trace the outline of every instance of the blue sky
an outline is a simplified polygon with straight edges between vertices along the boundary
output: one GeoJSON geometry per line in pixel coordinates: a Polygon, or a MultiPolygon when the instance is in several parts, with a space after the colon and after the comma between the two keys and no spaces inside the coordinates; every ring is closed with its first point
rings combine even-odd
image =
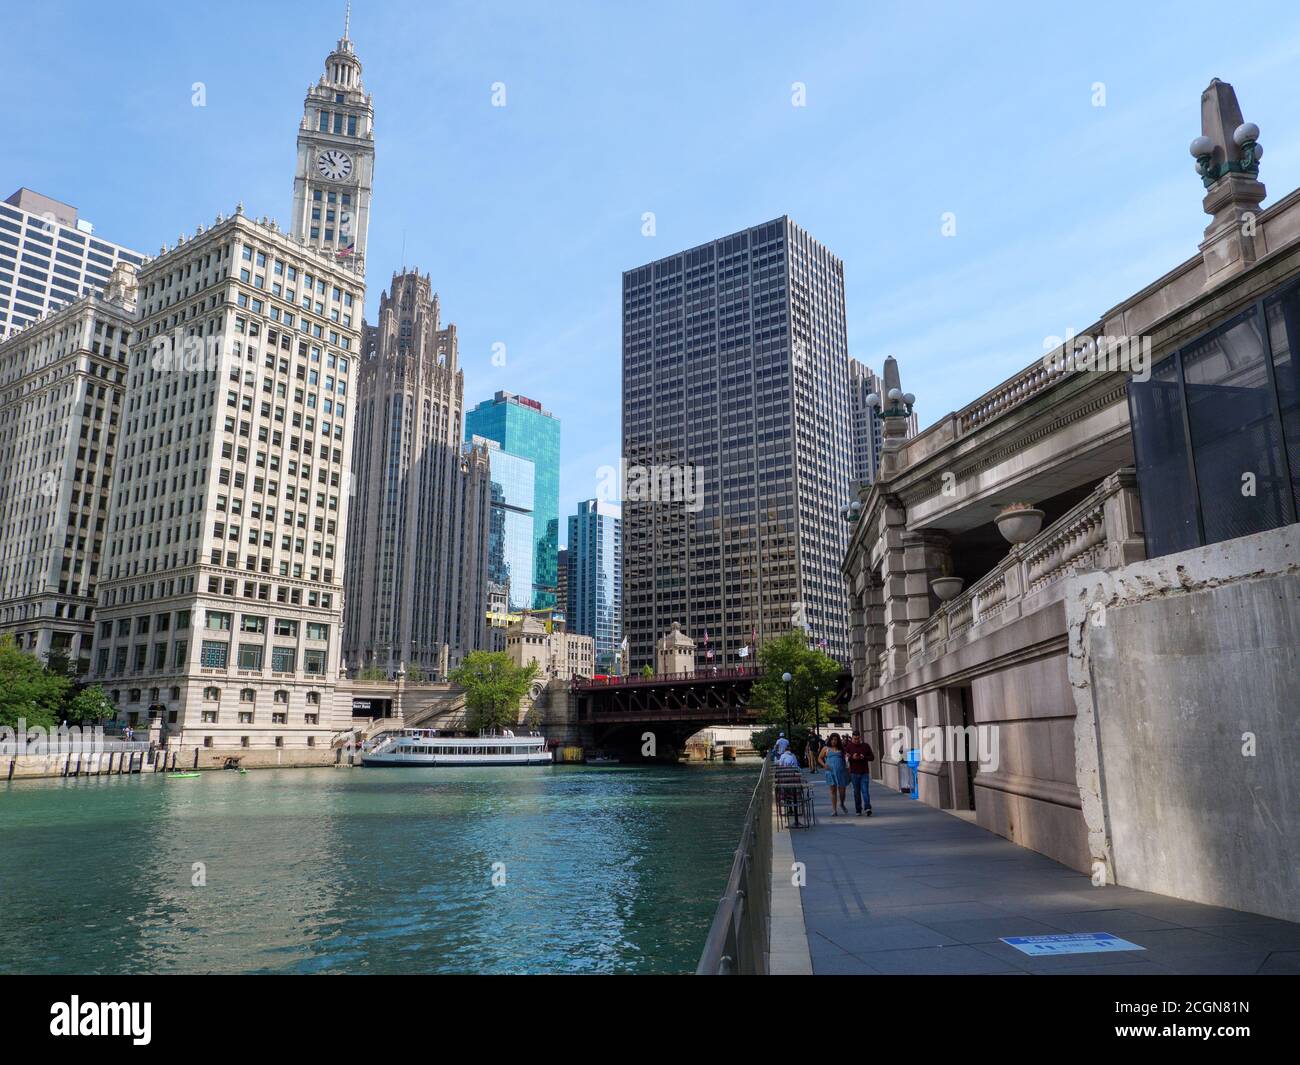
{"type": "MultiPolygon", "coordinates": [[[[1194,253],[1207,220],[1187,144],[1199,131],[1199,94],[1215,75],[1235,84],[1246,118],[1260,125],[1269,204],[1300,184],[1300,6],[1292,3],[972,3],[662,2],[441,3],[356,0],[351,30],[376,107],[376,184],[369,245],[370,318],[391,274],[404,263],[428,272],[460,334],[468,406],[504,387],[537,398],[562,419],[561,514],[597,492],[599,467],[617,464],[620,429],[620,278],[623,270],[786,213],[845,260],[850,352],[876,367],[894,353],[925,426],[1042,356],[1044,337],[1087,327],[1107,309],[1194,253]],[[505,83],[507,107],[491,107],[492,83],[505,83]],[[792,107],[792,83],[806,85],[806,107],[792,107]],[[956,236],[941,235],[943,213],[956,214],[956,236]],[[656,236],[641,235],[645,211],[656,214],[656,236]],[[506,344],[505,367],[492,364],[493,344],[506,344]],[[1095,82],[1105,83],[1105,106],[1093,106],[1095,82]]],[[[243,200],[251,215],[288,216],[301,100],[341,31],[344,4],[293,1],[203,6],[150,2],[5,4],[0,90],[8,101],[0,196],[23,184],[76,205],[104,237],[150,253],[243,200]],[[207,106],[190,106],[193,82],[206,84],[207,106]]]]}

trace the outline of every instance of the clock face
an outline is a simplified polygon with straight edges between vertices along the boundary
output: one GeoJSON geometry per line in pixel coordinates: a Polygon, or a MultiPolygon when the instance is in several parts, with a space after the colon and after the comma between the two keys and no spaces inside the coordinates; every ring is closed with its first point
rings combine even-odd
{"type": "Polygon", "coordinates": [[[340,181],[346,179],[352,174],[353,162],[350,156],[344,151],[337,149],[330,149],[320,152],[317,161],[317,167],[320,174],[329,180],[340,181]]]}

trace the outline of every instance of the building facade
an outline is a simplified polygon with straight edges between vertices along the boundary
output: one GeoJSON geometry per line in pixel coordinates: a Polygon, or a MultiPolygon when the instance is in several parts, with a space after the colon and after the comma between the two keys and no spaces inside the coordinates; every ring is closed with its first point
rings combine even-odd
{"type": "Polygon", "coordinates": [[[623,275],[623,417],[624,623],[633,671],[653,662],[655,638],[677,620],[698,641],[707,633],[717,666],[744,665],[743,650],[799,626],[833,656],[847,662],[844,591],[836,560],[842,557],[845,531],[837,516],[852,490],[846,325],[842,263],[787,216],[631,270],[623,275]]]}
{"type": "Polygon", "coordinates": [[[463,446],[463,372],[459,367],[455,325],[440,323],[440,302],[427,275],[403,270],[381,297],[377,326],[365,326],[363,356],[357,373],[357,417],[353,456],[354,490],[347,550],[344,661],[352,671],[379,668],[391,677],[416,667],[428,676],[441,678],[469,652],[486,644],[490,467],[485,447],[463,446]]]}
{"type": "Polygon", "coordinates": [[[13,633],[18,647],[55,662],[62,659],[81,674],[89,671],[94,634],[93,613],[107,530],[111,478],[122,425],[127,356],[134,324],[137,291],[134,265],[119,262],[103,295],[86,295],[0,341],[0,547],[0,633],[13,633]]]}
{"type": "Polygon", "coordinates": [[[511,623],[506,632],[506,650],[515,666],[521,667],[536,663],[539,670],[539,681],[567,681],[577,676],[590,677],[595,671],[595,645],[591,637],[566,631],[563,625],[553,622],[549,624],[534,617],[527,616],[511,623]]]}
{"type": "Polygon", "coordinates": [[[534,609],[537,554],[535,523],[536,470],[534,463],[527,458],[504,451],[497,441],[475,435],[470,437],[470,446],[486,450],[489,469],[491,510],[489,524],[487,573],[489,583],[495,590],[494,601],[504,604],[507,616],[534,609]]]}
{"type": "Polygon", "coordinates": [[[567,603],[564,607],[568,631],[592,637],[595,643],[596,666],[599,671],[611,673],[616,671],[618,651],[622,641],[621,613],[622,605],[622,531],[621,508],[617,505],[594,499],[580,502],[577,514],[568,517],[567,582],[567,603]]]}
{"type": "Polygon", "coordinates": [[[122,262],[138,268],[145,260],[142,254],[94,236],[92,224],[78,217],[77,208],[21,187],[0,204],[0,340],[48,313],[87,294],[100,292],[107,284],[115,266],[122,262]]]}
{"type": "Polygon", "coordinates": [[[362,66],[346,30],[333,52],[327,57],[323,74],[308,91],[297,140],[297,158],[290,229],[292,235],[364,277],[374,168],[374,105],[362,82],[362,66]]]}
{"type": "MultiPolygon", "coordinates": [[[[884,419],[881,412],[886,390],[882,379],[868,366],[856,359],[849,358],[849,373],[850,418],[852,437],[852,479],[855,485],[872,484],[878,475],[883,442],[884,419]],[[872,402],[872,396],[879,398],[872,402]]],[[[917,416],[913,413],[908,415],[906,437],[915,436],[918,430],[917,416]]]]}
{"type": "Polygon", "coordinates": [[[335,725],[334,687],[340,668],[344,551],[354,411],[351,399],[361,341],[362,282],[356,275],[265,222],[254,222],[238,211],[150,261],[140,273],[138,317],[128,356],[125,406],[115,465],[107,542],[99,586],[93,680],[105,686],[126,723],[154,723],[163,739],[189,747],[327,747],[335,725]]]}
{"type": "Polygon", "coordinates": [[[1194,142],[1209,223],[1199,253],[1101,315],[1091,327],[910,440],[898,414],[887,418],[880,476],[860,497],[843,569],[850,588],[853,658],[852,717],[882,757],[875,771],[889,787],[907,779],[906,750],[919,750],[918,797],[935,806],[971,811],[980,825],[1092,875],[1095,884],[1117,884],[1297,921],[1300,832],[1296,648],[1300,622],[1300,461],[1300,190],[1264,208],[1255,127],[1244,122],[1232,88],[1216,79],[1201,97],[1202,136],[1194,142]]]}
{"type": "MultiPolygon", "coordinates": [[[[503,553],[510,585],[510,601],[513,609],[555,609],[557,605],[559,529],[560,422],[536,400],[499,390],[491,400],[483,401],[467,413],[465,426],[466,440],[476,437],[495,442],[500,448],[492,454],[494,484],[501,485],[502,501],[497,511],[502,521],[503,553]],[[515,538],[522,526],[524,510],[531,511],[532,562],[526,568],[518,554],[515,538]],[[531,465],[532,488],[524,487],[528,471],[524,463],[531,465]]],[[[500,571],[491,579],[504,583],[500,571]]]]}
{"type": "Polygon", "coordinates": [[[557,552],[557,611],[567,613],[569,600],[568,596],[569,580],[569,553],[566,547],[557,552]]]}

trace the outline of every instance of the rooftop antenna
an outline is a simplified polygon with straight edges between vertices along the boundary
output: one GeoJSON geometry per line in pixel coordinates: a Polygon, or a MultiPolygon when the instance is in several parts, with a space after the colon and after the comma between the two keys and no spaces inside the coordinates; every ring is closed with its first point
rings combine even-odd
{"type": "Polygon", "coordinates": [[[351,0],[347,0],[345,15],[345,26],[344,39],[349,39],[350,23],[350,18],[351,0]]]}

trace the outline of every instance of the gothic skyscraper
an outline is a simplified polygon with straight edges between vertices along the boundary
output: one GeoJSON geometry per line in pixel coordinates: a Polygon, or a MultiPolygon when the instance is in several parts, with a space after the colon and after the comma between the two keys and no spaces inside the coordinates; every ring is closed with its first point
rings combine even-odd
{"type": "Polygon", "coordinates": [[[326,60],[324,74],[307,92],[298,137],[291,234],[364,275],[374,162],[373,103],[362,82],[362,66],[346,30],[326,60]]]}
{"type": "Polygon", "coordinates": [[[381,296],[378,325],[365,325],[365,349],[357,387],[357,429],[354,453],[355,495],[347,546],[344,658],[352,669],[377,668],[391,675],[416,665],[428,676],[442,675],[469,651],[483,647],[486,639],[487,549],[491,493],[486,449],[462,445],[464,375],[458,367],[455,325],[441,325],[439,301],[427,276],[411,270],[394,275],[389,291],[381,296]]]}

